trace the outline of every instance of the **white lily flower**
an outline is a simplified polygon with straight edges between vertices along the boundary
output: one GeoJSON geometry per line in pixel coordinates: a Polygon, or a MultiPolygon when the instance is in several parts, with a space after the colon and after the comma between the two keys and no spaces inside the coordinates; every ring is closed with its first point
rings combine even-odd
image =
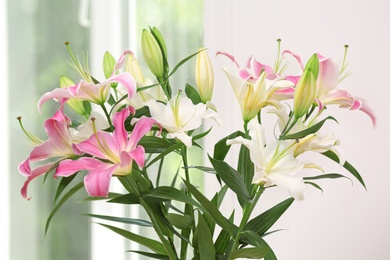
{"type": "Polygon", "coordinates": [[[169,137],[178,139],[184,143],[189,149],[192,145],[192,137],[188,135],[188,131],[190,131],[198,128],[202,125],[203,119],[211,118],[219,124],[221,123],[217,114],[213,109],[208,109],[205,104],[201,103],[194,105],[190,99],[186,97],[181,97],[181,95],[177,95],[165,104],[152,100],[145,102],[145,105],[149,107],[151,117],[164,127],[169,133],[169,137]]]}
{"type": "Polygon", "coordinates": [[[227,145],[236,144],[243,144],[250,150],[250,158],[255,167],[255,174],[251,183],[262,185],[266,187],[276,185],[285,188],[295,199],[300,200],[304,199],[305,187],[303,178],[296,174],[303,169],[304,165],[295,158],[292,147],[293,145],[293,141],[276,141],[266,144],[264,129],[255,119],[248,122],[250,140],[239,137],[227,141],[227,145]]]}
{"type": "MultiPolygon", "coordinates": [[[[338,157],[341,165],[345,164],[345,159],[343,155],[343,152],[340,146],[340,141],[335,137],[333,133],[328,133],[325,135],[323,135],[319,132],[315,132],[317,133],[310,134],[303,138],[299,139],[299,142],[295,144],[294,151],[294,156],[296,157],[306,152],[310,151],[314,152],[321,153],[328,151],[335,153],[338,157]]],[[[269,112],[277,115],[279,120],[278,121],[279,128],[282,130],[285,126],[288,120],[288,114],[285,107],[280,108],[282,109],[271,109],[269,112]]],[[[300,119],[297,123],[289,132],[289,134],[296,133],[305,129],[315,124],[318,121],[311,121],[306,124],[300,119]]],[[[321,167],[317,165],[317,168],[321,169],[321,167]]]]}

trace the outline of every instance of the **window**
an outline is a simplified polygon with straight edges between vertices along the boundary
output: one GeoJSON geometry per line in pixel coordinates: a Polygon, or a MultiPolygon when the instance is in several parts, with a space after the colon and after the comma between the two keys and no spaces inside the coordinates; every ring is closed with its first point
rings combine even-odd
{"type": "MultiPolygon", "coordinates": [[[[29,202],[20,197],[20,190],[25,178],[16,172],[18,164],[25,159],[30,150],[23,137],[23,133],[15,118],[21,116],[25,129],[46,140],[42,125],[44,120],[52,115],[57,107],[54,103],[46,103],[41,116],[35,109],[37,100],[47,91],[59,86],[59,76],[66,75],[77,81],[79,77],[66,62],[69,55],[63,42],[69,41],[74,53],[82,57],[83,53],[88,53],[91,69],[95,73],[101,73],[100,65],[105,51],[110,51],[116,57],[126,48],[132,49],[138,58],[142,57],[139,46],[141,30],[149,25],[158,27],[165,36],[170,53],[170,64],[175,65],[181,59],[191,54],[202,45],[203,24],[202,20],[203,2],[199,0],[189,2],[177,0],[163,1],[159,0],[127,1],[122,0],[104,1],[73,0],[65,1],[35,0],[2,1],[7,4],[7,22],[8,36],[7,49],[2,45],[0,51],[8,54],[8,63],[2,61],[1,68],[6,67],[9,71],[2,71],[9,80],[9,132],[10,148],[9,168],[10,184],[9,191],[10,218],[10,259],[52,260],[91,259],[107,259],[105,249],[111,240],[106,237],[111,231],[98,229],[91,219],[80,215],[84,213],[109,210],[113,214],[131,214],[120,208],[104,208],[94,203],[91,211],[89,203],[78,202],[86,196],[85,192],[81,192],[64,205],[54,217],[46,236],[44,236],[45,223],[53,207],[53,198],[58,182],[50,177],[46,179],[42,189],[43,178],[36,178],[29,187],[29,196],[33,197],[29,202]]],[[[178,87],[184,87],[193,74],[193,65],[187,64],[178,71],[172,83],[178,87]]],[[[136,256],[123,253],[131,246],[122,241],[118,243],[113,242],[112,247],[118,247],[118,259],[135,259],[136,256]]],[[[200,155],[193,154],[194,160],[199,160],[200,155]]],[[[109,258],[114,258],[111,251],[109,258]]]]}

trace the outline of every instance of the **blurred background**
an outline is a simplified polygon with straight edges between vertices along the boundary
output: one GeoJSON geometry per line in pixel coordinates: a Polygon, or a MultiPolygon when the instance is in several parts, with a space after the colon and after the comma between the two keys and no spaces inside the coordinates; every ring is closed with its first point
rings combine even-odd
{"type": "MultiPolygon", "coordinates": [[[[346,157],[359,171],[367,184],[367,191],[356,182],[352,185],[348,179],[321,182],[324,193],[308,186],[306,200],[294,203],[273,229],[284,229],[266,238],[280,260],[390,259],[390,188],[390,173],[387,166],[390,142],[387,137],[390,127],[388,100],[390,92],[387,76],[390,70],[390,31],[389,2],[384,0],[327,1],[311,0],[283,1],[239,0],[164,0],[73,0],[61,1],[39,0],[0,0],[0,75],[3,82],[1,101],[1,135],[4,139],[1,151],[2,178],[0,182],[1,230],[0,234],[1,242],[0,259],[59,260],[142,259],[125,251],[134,247],[80,214],[91,212],[138,215],[138,211],[107,207],[81,202],[85,195],[81,193],[65,205],[54,218],[48,233],[44,235],[45,222],[53,207],[53,193],[58,183],[49,177],[43,184],[39,178],[29,186],[29,195],[33,198],[27,202],[19,194],[25,178],[18,173],[17,165],[27,157],[30,149],[16,119],[20,115],[26,128],[44,139],[43,120],[52,115],[56,105],[48,101],[40,115],[36,109],[37,101],[42,94],[59,86],[59,77],[65,75],[77,81],[78,77],[67,62],[69,55],[63,42],[70,42],[73,51],[81,57],[87,55],[93,75],[101,75],[103,71],[101,66],[104,52],[109,51],[117,58],[124,49],[131,49],[140,58],[140,37],[142,29],[157,26],[165,36],[171,65],[193,53],[201,46],[208,48],[215,70],[215,102],[223,121],[222,128],[213,130],[210,136],[211,143],[233,131],[241,129],[240,113],[229,84],[221,68],[233,65],[226,59],[213,56],[216,51],[232,52],[243,65],[252,53],[262,63],[273,64],[277,49],[276,39],[282,39],[282,49],[289,49],[301,55],[305,62],[314,51],[341,62],[345,44],[349,44],[348,57],[349,69],[354,72],[341,86],[356,96],[364,98],[373,109],[378,119],[377,126],[373,128],[370,119],[363,113],[357,111],[335,110],[339,125],[330,125],[341,142],[346,157]]],[[[287,197],[285,191],[274,189],[263,197],[258,209],[259,213],[287,197]]],[[[175,76],[173,85],[180,88],[193,79],[193,63],[189,62],[175,76]]],[[[217,186],[209,175],[196,180],[210,196],[217,186]]],[[[236,206],[235,199],[231,194],[224,203],[224,211],[229,212],[236,206]]],[[[324,162],[326,171],[349,174],[332,163],[324,162]]],[[[192,160],[202,160],[202,154],[195,151],[192,160]]],[[[230,158],[233,162],[236,154],[230,153],[230,158]]]]}

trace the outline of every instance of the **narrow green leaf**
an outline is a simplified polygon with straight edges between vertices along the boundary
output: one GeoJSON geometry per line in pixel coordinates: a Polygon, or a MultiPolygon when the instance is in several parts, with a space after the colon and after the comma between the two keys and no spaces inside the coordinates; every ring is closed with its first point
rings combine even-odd
{"type": "Polygon", "coordinates": [[[83,181],[77,184],[65,194],[62,198],[54,208],[51,212],[46,222],[45,230],[45,234],[47,233],[50,223],[52,219],[58,210],[63,206],[66,201],[70,198],[78,191],[85,186],[83,181]]]}
{"type": "Polygon", "coordinates": [[[190,228],[192,225],[194,221],[192,217],[188,215],[183,215],[172,213],[168,213],[166,217],[171,224],[179,229],[181,229],[190,228]]]}
{"type": "Polygon", "coordinates": [[[338,121],[334,118],[335,117],[329,116],[328,117],[324,119],[312,126],[306,129],[296,133],[288,135],[284,135],[280,136],[280,140],[295,139],[299,139],[307,136],[307,135],[315,133],[321,129],[326,120],[332,120],[336,122],[338,121]]]}
{"type": "Polygon", "coordinates": [[[173,187],[169,186],[161,186],[151,190],[147,193],[142,195],[143,200],[148,203],[158,203],[167,200],[173,200],[182,202],[196,207],[201,209],[203,211],[205,210],[202,206],[188,195],[181,191],[173,187]]]}
{"type": "Polygon", "coordinates": [[[326,174],[314,176],[305,177],[302,179],[306,180],[310,180],[327,179],[331,179],[344,178],[351,179],[343,175],[336,173],[328,173],[330,174],[326,174]]]}
{"type": "Polygon", "coordinates": [[[214,205],[200,192],[195,188],[192,184],[185,180],[183,180],[183,181],[192,195],[196,198],[198,202],[202,205],[201,210],[207,212],[214,219],[217,224],[228,232],[231,236],[235,236],[237,232],[237,227],[231,222],[225,218],[215,205],[214,205]],[[204,210],[202,210],[202,208],[204,208],[204,210]]]}
{"type": "Polygon", "coordinates": [[[188,166],[187,169],[197,169],[203,172],[215,174],[217,173],[215,171],[214,168],[202,166],[198,166],[190,165],[192,166],[188,166]]]}
{"type": "Polygon", "coordinates": [[[107,220],[120,223],[129,224],[147,227],[152,227],[152,223],[148,221],[145,220],[128,218],[118,217],[102,215],[92,214],[82,214],[85,216],[107,220]]]}
{"type": "Polygon", "coordinates": [[[128,193],[130,194],[121,195],[107,201],[108,202],[112,203],[125,204],[140,204],[140,203],[139,199],[137,195],[133,193],[128,193]]]}
{"type": "MultiPolygon", "coordinates": [[[[349,162],[345,161],[344,165],[342,166],[346,169],[361,183],[366,190],[367,190],[366,186],[361,175],[359,173],[349,162]]],[[[340,161],[337,155],[334,153],[330,151],[328,151],[321,154],[336,162],[337,163],[341,162],[340,161]]]]}
{"type": "Polygon", "coordinates": [[[307,184],[311,185],[316,188],[319,189],[323,194],[323,190],[318,184],[311,182],[305,181],[305,184],[307,184]]]}
{"type": "Polygon", "coordinates": [[[59,197],[65,189],[72,181],[77,175],[78,171],[77,173],[70,175],[72,176],[66,177],[62,177],[60,182],[57,188],[57,190],[55,196],[54,202],[56,202],[59,197]]]}
{"type": "Polygon", "coordinates": [[[268,253],[265,255],[264,259],[267,260],[277,260],[277,258],[274,252],[263,238],[257,234],[251,231],[244,231],[242,234],[240,241],[244,243],[244,245],[247,244],[249,244],[256,247],[265,247],[269,249],[268,253]]]}
{"type": "Polygon", "coordinates": [[[151,253],[147,252],[131,250],[129,250],[125,252],[127,252],[137,253],[137,254],[148,257],[149,258],[159,259],[164,260],[169,260],[169,257],[165,255],[151,253]]]}
{"type": "Polygon", "coordinates": [[[269,248],[267,247],[257,247],[255,248],[245,248],[234,250],[230,255],[229,259],[245,258],[254,259],[260,259],[264,258],[267,254],[269,250],[269,248]]]}
{"type": "Polygon", "coordinates": [[[215,260],[215,255],[216,253],[213,242],[212,235],[209,229],[207,224],[203,218],[201,214],[199,214],[198,219],[198,224],[195,229],[194,234],[194,246],[198,251],[201,260],[215,260]]]}
{"type": "Polygon", "coordinates": [[[188,56],[179,62],[170,73],[169,76],[169,77],[173,75],[180,67],[181,66],[186,62],[198,54],[200,51],[197,52],[188,56]]]}
{"type": "Polygon", "coordinates": [[[214,147],[214,159],[223,161],[225,158],[231,146],[226,144],[226,141],[230,139],[233,139],[239,136],[245,137],[244,136],[246,135],[244,133],[240,131],[237,131],[223,138],[216,143],[214,147]]]}
{"type": "Polygon", "coordinates": [[[242,175],[235,170],[225,162],[223,161],[216,160],[209,156],[209,159],[217,173],[217,174],[232,191],[236,193],[239,199],[242,199],[246,201],[250,201],[250,196],[242,175]]]}
{"type": "Polygon", "coordinates": [[[160,153],[164,151],[176,143],[169,142],[168,140],[153,136],[145,136],[143,137],[142,137],[138,144],[144,147],[146,153],[160,153]]]}
{"type": "Polygon", "coordinates": [[[191,99],[192,103],[196,105],[197,104],[202,103],[201,98],[198,92],[195,88],[188,84],[186,84],[185,91],[186,94],[189,99],[191,99]]]}
{"type": "MultiPolygon", "coordinates": [[[[222,229],[219,234],[217,238],[215,243],[215,247],[217,254],[224,254],[228,245],[231,240],[231,236],[226,230],[222,229]]],[[[229,219],[229,221],[233,223],[234,219],[234,214],[235,212],[233,211],[229,219]]]]}
{"type": "Polygon", "coordinates": [[[269,209],[251,220],[245,225],[244,230],[248,230],[252,231],[260,236],[261,236],[271,228],[271,227],[282,215],[289,207],[293,202],[294,200],[293,198],[289,198],[269,209]]]}
{"type": "Polygon", "coordinates": [[[105,227],[122,236],[128,239],[146,247],[158,254],[165,255],[167,255],[166,251],[163,245],[163,244],[158,241],[138,235],[129,231],[115,227],[110,225],[99,223],[98,224],[105,227]]]}
{"type": "Polygon", "coordinates": [[[157,161],[164,157],[168,154],[172,152],[177,149],[179,149],[182,145],[182,143],[177,143],[168,148],[162,152],[147,164],[144,168],[145,169],[146,169],[152,165],[157,161]]]}

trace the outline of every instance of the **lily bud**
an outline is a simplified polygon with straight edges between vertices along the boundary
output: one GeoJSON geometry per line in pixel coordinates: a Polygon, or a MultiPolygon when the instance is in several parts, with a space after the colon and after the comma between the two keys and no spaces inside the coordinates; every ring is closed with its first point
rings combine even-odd
{"type": "Polygon", "coordinates": [[[142,85],[144,85],[145,81],[143,74],[140,68],[139,64],[137,60],[132,54],[128,54],[128,56],[126,62],[126,71],[130,73],[133,76],[137,83],[139,83],[142,85]]]}
{"type": "Polygon", "coordinates": [[[316,81],[318,76],[319,68],[319,60],[317,55],[314,53],[306,65],[302,75],[297,83],[295,88],[294,99],[294,115],[296,119],[300,118],[307,113],[310,108],[314,102],[316,94],[316,81]]]}
{"type": "Polygon", "coordinates": [[[142,52],[145,62],[151,71],[157,78],[161,78],[162,77],[164,73],[164,69],[163,54],[159,44],[157,40],[152,33],[144,29],[142,33],[141,40],[141,44],[142,52]]]}
{"type": "Polygon", "coordinates": [[[214,74],[212,65],[209,57],[207,53],[204,48],[201,48],[200,51],[197,56],[196,65],[195,69],[196,83],[198,88],[199,94],[203,103],[207,103],[206,102],[211,100],[213,92],[214,82],[214,74]]]}
{"type": "MultiPolygon", "coordinates": [[[[82,100],[74,99],[69,99],[66,103],[68,104],[70,108],[74,110],[77,114],[87,117],[88,117],[89,114],[91,110],[90,104],[87,102],[84,103],[82,100]]],[[[71,79],[65,76],[61,76],[60,79],[60,88],[65,88],[70,86],[74,86],[75,84],[71,79]]]]}

